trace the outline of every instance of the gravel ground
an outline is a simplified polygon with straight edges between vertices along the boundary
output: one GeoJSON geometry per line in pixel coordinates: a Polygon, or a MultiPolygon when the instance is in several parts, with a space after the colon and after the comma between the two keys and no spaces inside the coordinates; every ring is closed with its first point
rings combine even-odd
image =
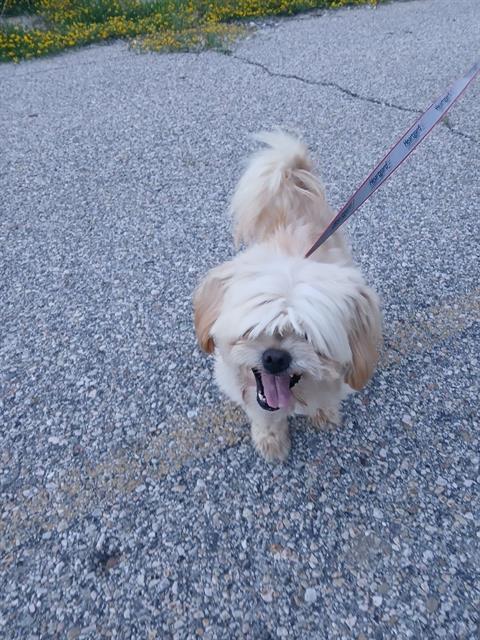
{"type": "Polygon", "coordinates": [[[227,55],[215,52],[173,55],[135,54],[123,43],[85,49],[53,58],[0,67],[0,183],[0,380],[1,442],[0,637],[8,639],[63,638],[351,639],[412,638],[474,639],[480,636],[478,369],[480,355],[478,238],[480,82],[475,83],[416,153],[347,225],[355,254],[367,278],[383,297],[386,352],[369,388],[345,402],[343,428],[321,433],[299,419],[293,422],[293,453],[285,465],[268,465],[254,454],[242,412],[222,400],[212,381],[212,362],[197,351],[191,321],[191,292],[202,273],[234,252],[224,212],[244,155],[253,147],[248,134],[281,123],[302,132],[322,170],[331,202],[337,208],[420,111],[475,62],[480,38],[479,0],[426,0],[316,14],[269,22],[227,55]]]}

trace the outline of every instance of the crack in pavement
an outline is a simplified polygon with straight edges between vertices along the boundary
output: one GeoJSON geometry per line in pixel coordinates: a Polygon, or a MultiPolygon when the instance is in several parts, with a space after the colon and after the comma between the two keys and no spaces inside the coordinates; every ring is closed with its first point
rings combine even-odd
{"type": "MultiPolygon", "coordinates": [[[[364,102],[394,109],[398,111],[421,115],[423,112],[417,109],[401,105],[385,100],[363,95],[344,87],[332,81],[324,80],[315,80],[303,77],[296,74],[292,74],[273,71],[263,63],[235,54],[230,51],[217,50],[216,52],[220,55],[231,58],[248,65],[260,68],[271,77],[276,77],[301,82],[308,85],[334,89],[347,96],[364,102]]],[[[63,71],[69,68],[67,64],[43,69],[36,69],[34,73],[20,74],[15,74],[5,80],[29,77],[34,78],[38,75],[59,70],[63,71]]],[[[445,118],[440,122],[454,135],[461,137],[474,143],[478,143],[478,140],[472,136],[454,128],[449,121],[445,118]]],[[[116,61],[124,57],[131,49],[130,45],[119,54],[113,57],[112,60],[116,61]]],[[[97,64],[97,60],[93,59],[78,63],[78,66],[87,66],[97,64]]],[[[198,58],[203,53],[200,51],[187,51],[182,54],[192,55],[198,58]]]]}
{"type": "MultiPolygon", "coordinates": [[[[270,76],[293,80],[312,86],[318,86],[326,88],[332,88],[352,98],[384,107],[388,107],[400,111],[410,113],[417,115],[421,115],[423,111],[397,104],[387,101],[368,96],[364,96],[356,92],[344,87],[332,81],[322,80],[314,80],[294,74],[278,72],[273,71],[264,64],[230,52],[221,54],[235,59],[248,65],[257,67],[261,69],[270,76]]],[[[474,143],[478,141],[472,136],[452,127],[453,126],[445,119],[441,121],[452,134],[457,135],[474,143]]]]}
{"type": "Polygon", "coordinates": [[[332,88],[350,97],[381,106],[385,106],[405,112],[412,113],[418,115],[422,113],[421,111],[375,98],[367,96],[363,96],[332,81],[322,80],[316,80],[305,78],[296,74],[292,74],[272,71],[271,69],[262,63],[231,53],[227,56],[249,65],[258,67],[272,77],[279,77],[285,79],[291,79],[313,86],[318,86],[328,88],[332,88]]]}
{"type": "Polygon", "coordinates": [[[454,128],[448,120],[447,117],[449,116],[445,116],[445,117],[441,122],[452,134],[457,135],[474,143],[478,143],[479,141],[474,137],[459,130],[454,128]]]}

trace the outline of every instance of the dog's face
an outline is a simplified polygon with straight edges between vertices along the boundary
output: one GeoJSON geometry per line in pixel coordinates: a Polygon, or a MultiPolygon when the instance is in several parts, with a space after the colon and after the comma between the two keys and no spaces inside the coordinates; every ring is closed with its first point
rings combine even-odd
{"type": "Polygon", "coordinates": [[[320,263],[302,258],[275,254],[258,245],[209,272],[197,291],[195,298],[195,324],[200,346],[208,352],[218,351],[224,361],[234,372],[243,394],[251,384],[256,386],[258,404],[266,411],[291,408],[296,402],[307,404],[310,390],[323,381],[342,378],[355,389],[363,387],[369,379],[377,360],[380,323],[375,294],[366,287],[358,271],[347,265],[320,263]]]}
{"type": "Polygon", "coordinates": [[[238,378],[241,382],[243,394],[247,391],[249,386],[255,386],[257,402],[262,409],[272,411],[279,409],[290,410],[297,402],[305,406],[308,401],[308,390],[313,384],[328,380],[338,379],[342,374],[342,367],[331,361],[316,349],[306,334],[300,335],[291,327],[286,327],[283,333],[277,331],[272,335],[265,333],[254,338],[247,335],[240,338],[232,344],[228,344],[225,349],[219,344],[219,349],[225,362],[236,369],[238,378]]]}

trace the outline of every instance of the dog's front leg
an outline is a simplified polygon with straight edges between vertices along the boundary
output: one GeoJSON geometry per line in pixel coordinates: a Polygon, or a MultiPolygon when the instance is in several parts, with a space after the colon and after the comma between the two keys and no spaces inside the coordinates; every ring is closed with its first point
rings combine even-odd
{"type": "Polygon", "coordinates": [[[269,412],[257,407],[247,406],[246,411],[251,423],[251,428],[252,440],[257,451],[268,461],[282,461],[286,459],[289,453],[291,447],[287,416],[284,411],[269,412]]]}

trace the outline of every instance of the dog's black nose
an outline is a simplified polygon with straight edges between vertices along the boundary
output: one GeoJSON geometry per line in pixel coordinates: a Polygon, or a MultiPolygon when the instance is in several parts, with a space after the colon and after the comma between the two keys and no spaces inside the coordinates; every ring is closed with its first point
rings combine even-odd
{"type": "Polygon", "coordinates": [[[277,374],[287,370],[291,363],[292,357],[287,351],[273,348],[265,350],[262,356],[262,362],[266,371],[272,374],[277,374]]]}

